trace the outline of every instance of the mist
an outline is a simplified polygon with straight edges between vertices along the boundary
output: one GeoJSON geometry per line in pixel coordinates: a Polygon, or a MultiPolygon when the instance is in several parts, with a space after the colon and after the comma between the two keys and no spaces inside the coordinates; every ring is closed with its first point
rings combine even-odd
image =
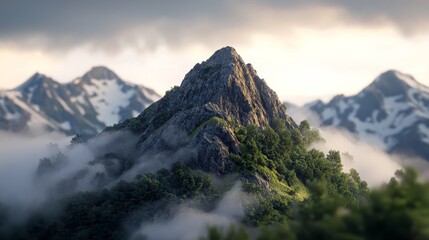
{"type": "Polygon", "coordinates": [[[66,137],[62,135],[52,134],[43,135],[36,138],[29,136],[3,132],[0,132],[0,152],[2,153],[0,157],[0,203],[14,212],[14,220],[22,219],[27,213],[27,212],[40,206],[46,198],[46,189],[36,184],[35,180],[37,168],[40,158],[50,155],[50,150],[47,146],[51,142],[59,143],[64,142],[66,137]]]}
{"type": "Polygon", "coordinates": [[[159,138],[163,143],[164,149],[151,149],[150,146],[148,151],[142,149],[143,153],[138,158],[133,167],[121,176],[120,180],[132,180],[137,174],[150,172],[153,173],[163,168],[168,169],[176,162],[186,162],[197,157],[196,149],[188,146],[189,138],[188,134],[184,131],[172,126],[170,126],[163,130],[159,138]]]}
{"type": "Polygon", "coordinates": [[[84,191],[95,191],[105,188],[109,189],[122,180],[133,181],[138,174],[145,173],[154,173],[163,168],[168,169],[176,162],[183,162],[195,157],[195,150],[187,146],[188,135],[176,129],[166,129],[160,136],[161,140],[173,150],[158,150],[154,152],[141,152],[138,147],[139,136],[127,131],[103,132],[83,143],[70,143],[71,138],[63,135],[55,134],[42,134],[38,136],[12,133],[0,132],[0,149],[2,153],[0,157],[0,205],[4,206],[14,216],[9,216],[10,222],[18,224],[24,222],[28,216],[45,205],[49,201],[53,201],[61,197],[84,191]],[[48,157],[50,162],[45,169],[41,171],[39,162],[48,157]],[[131,167],[124,171],[121,160],[126,159],[132,163],[131,167]],[[112,155],[107,161],[104,157],[107,153],[112,155]],[[120,174],[112,176],[112,172],[120,174]],[[99,176],[104,176],[101,182],[99,176]],[[59,155],[62,159],[56,159],[59,155]]]}
{"type": "Polygon", "coordinates": [[[174,209],[175,214],[171,217],[160,217],[151,222],[143,223],[140,229],[132,236],[131,240],[145,237],[149,240],[166,240],[170,239],[185,240],[189,240],[198,239],[207,235],[207,229],[211,226],[215,226],[226,231],[229,226],[234,224],[237,225],[244,216],[245,212],[244,213],[243,201],[249,197],[241,191],[241,183],[237,182],[223,197],[212,211],[206,212],[193,207],[191,202],[186,203],[174,209]]]}
{"type": "Polygon", "coordinates": [[[0,132],[0,149],[1,153],[0,160],[0,204],[14,214],[8,217],[12,223],[19,223],[25,221],[27,216],[47,202],[59,197],[81,191],[94,191],[100,186],[93,180],[97,174],[106,173],[106,168],[102,163],[89,164],[98,156],[110,152],[121,154],[131,150],[127,146],[133,146],[138,139],[128,132],[103,133],[83,144],[70,144],[70,137],[58,134],[43,134],[36,137],[30,135],[0,132]],[[44,172],[40,172],[39,165],[40,159],[48,158],[51,163],[50,168],[44,172]],[[63,158],[55,160],[60,154],[63,158]]]}
{"type": "MultiPolygon", "coordinates": [[[[43,210],[47,202],[60,197],[83,191],[95,191],[113,186],[120,180],[133,181],[138,174],[145,173],[153,173],[164,168],[170,168],[173,163],[179,161],[184,162],[194,158],[196,153],[194,149],[188,147],[188,135],[180,130],[172,128],[164,130],[157,138],[164,143],[161,145],[170,150],[151,149],[154,151],[142,151],[139,147],[139,136],[127,131],[103,132],[84,143],[69,144],[70,138],[60,135],[49,134],[34,138],[23,135],[0,133],[0,150],[3,154],[0,158],[0,205],[4,205],[14,215],[8,217],[11,224],[19,224],[26,220],[28,216],[36,210],[43,210]],[[105,162],[95,160],[107,153],[113,153],[133,160],[133,165],[118,176],[111,176],[105,162]],[[67,157],[55,170],[39,176],[37,172],[40,158],[55,156],[59,151],[67,157]],[[94,180],[100,174],[106,176],[102,184],[94,180]],[[52,142],[58,144],[57,148],[47,145],[52,142]]],[[[211,211],[205,211],[197,208],[191,200],[170,209],[168,216],[164,215],[156,216],[154,220],[149,222],[142,222],[140,227],[132,236],[132,240],[144,236],[150,239],[196,239],[207,234],[208,226],[216,226],[224,230],[233,225],[239,225],[244,215],[243,201],[251,198],[241,191],[241,184],[237,182],[221,199],[211,211]]],[[[389,155],[374,143],[369,143],[358,139],[348,132],[327,128],[321,128],[321,134],[326,141],[310,146],[326,153],[330,150],[339,150],[342,154],[342,162],[346,173],[352,168],[358,171],[363,180],[367,181],[370,187],[377,187],[390,180],[394,175],[395,171],[405,166],[411,165],[420,169],[428,169],[429,164],[418,160],[389,155]]],[[[112,167],[120,169],[120,159],[112,158],[112,167]]]]}
{"type": "Polygon", "coordinates": [[[422,179],[429,179],[429,163],[422,159],[415,157],[388,153],[384,148],[384,144],[375,137],[371,138],[361,139],[357,136],[349,131],[331,127],[320,127],[320,120],[317,115],[303,107],[289,107],[288,112],[298,123],[303,120],[309,121],[311,125],[318,128],[321,135],[326,141],[313,144],[311,147],[315,148],[326,153],[330,150],[335,150],[340,151],[342,159],[343,169],[346,173],[352,168],[357,170],[363,180],[367,182],[370,187],[378,187],[390,180],[390,178],[395,176],[395,171],[408,167],[414,168],[419,174],[422,179]]]}
{"type": "Polygon", "coordinates": [[[330,128],[321,128],[320,132],[322,136],[326,141],[317,143],[311,146],[326,153],[330,150],[340,150],[343,167],[343,171],[348,172],[352,168],[357,170],[363,180],[367,182],[370,187],[377,187],[389,181],[391,177],[393,177],[396,170],[403,168],[394,157],[386,153],[380,148],[358,139],[348,132],[330,128]]]}

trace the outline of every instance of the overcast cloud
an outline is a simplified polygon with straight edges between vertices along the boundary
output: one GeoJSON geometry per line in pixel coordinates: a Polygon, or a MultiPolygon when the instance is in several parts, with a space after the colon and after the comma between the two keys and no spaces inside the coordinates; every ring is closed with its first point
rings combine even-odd
{"type": "Polygon", "coordinates": [[[429,17],[427,13],[429,2],[421,0],[409,0],[405,1],[393,0],[362,0],[358,1],[344,0],[313,0],[301,1],[291,0],[247,1],[241,0],[199,1],[189,0],[175,1],[171,0],[159,1],[147,1],[127,0],[123,1],[107,0],[79,1],[55,1],[45,0],[35,1],[7,0],[1,2],[0,13],[0,38],[3,43],[16,44],[33,47],[68,48],[83,44],[90,44],[112,50],[131,43],[140,48],[153,47],[163,44],[177,47],[192,43],[205,44],[215,43],[218,38],[244,41],[254,32],[287,32],[287,27],[302,25],[320,27],[347,22],[362,25],[376,26],[380,24],[392,24],[404,34],[416,34],[427,29],[429,17]]]}
{"type": "Polygon", "coordinates": [[[126,80],[153,88],[161,94],[175,85],[179,85],[185,74],[197,63],[206,59],[216,50],[227,45],[235,47],[246,62],[252,63],[258,72],[277,93],[281,99],[301,104],[317,98],[327,98],[337,94],[355,94],[384,71],[394,69],[413,75],[420,82],[429,85],[429,67],[426,60],[429,53],[429,14],[429,0],[308,0],[304,1],[292,0],[219,0],[215,1],[167,0],[163,1],[147,0],[110,0],[66,1],[44,0],[33,1],[13,0],[1,0],[0,5],[0,89],[8,89],[18,86],[36,72],[41,72],[60,82],[70,81],[96,65],[104,65],[111,68],[126,80]]]}

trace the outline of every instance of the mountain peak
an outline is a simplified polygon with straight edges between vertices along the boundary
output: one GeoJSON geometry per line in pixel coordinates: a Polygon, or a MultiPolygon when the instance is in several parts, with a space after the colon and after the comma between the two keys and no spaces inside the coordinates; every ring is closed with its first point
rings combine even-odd
{"type": "Polygon", "coordinates": [[[220,65],[226,65],[234,63],[244,63],[243,59],[241,57],[233,47],[227,46],[216,51],[206,62],[207,64],[220,65]]]}
{"type": "Polygon", "coordinates": [[[99,80],[120,80],[119,76],[116,75],[113,71],[108,68],[104,66],[96,66],[92,68],[89,71],[83,75],[81,79],[83,82],[90,83],[92,79],[99,80]]]}
{"type": "Polygon", "coordinates": [[[386,96],[391,96],[400,95],[405,93],[411,88],[420,90],[428,88],[423,85],[415,80],[411,75],[402,73],[396,70],[388,70],[377,77],[364,91],[376,91],[381,93],[386,96]]]}
{"type": "Polygon", "coordinates": [[[227,86],[231,87],[231,81],[248,81],[253,80],[253,76],[257,78],[256,72],[250,64],[246,65],[244,61],[234,48],[227,46],[216,51],[204,62],[196,64],[194,68],[190,70],[180,86],[188,90],[186,92],[195,92],[191,90],[197,88],[202,85],[206,86],[200,89],[207,93],[218,93],[227,86]],[[246,78],[247,75],[253,75],[249,78],[246,78]],[[206,88],[210,85],[209,89],[206,88]]]}
{"type": "Polygon", "coordinates": [[[230,115],[235,117],[240,124],[248,124],[265,125],[269,124],[270,120],[279,117],[285,117],[286,115],[282,109],[281,104],[275,92],[269,88],[263,79],[259,78],[256,72],[250,64],[246,64],[233,47],[225,47],[218,50],[207,60],[195,66],[185,77],[180,87],[180,91],[175,102],[181,102],[185,106],[205,106],[203,105],[215,106],[217,112],[221,115],[230,115]]]}
{"type": "Polygon", "coordinates": [[[183,133],[183,138],[188,140],[182,143],[188,149],[192,149],[193,154],[186,154],[190,161],[203,169],[218,173],[226,173],[235,167],[230,157],[230,153],[238,153],[239,144],[234,132],[234,126],[253,124],[261,127],[272,125],[275,119],[284,119],[287,127],[291,129],[295,128],[296,124],[286,113],[275,92],[268,87],[264,80],[260,78],[250,64],[246,64],[233,47],[226,47],[216,51],[210,58],[194,66],[186,75],[179,87],[175,87],[166,93],[164,97],[147,109],[136,119],[125,122],[117,126],[116,129],[128,128],[132,131],[140,133],[139,146],[142,155],[163,151],[169,151],[173,152],[177,150],[178,145],[166,143],[165,136],[171,139],[172,134],[183,133]]]}
{"type": "Polygon", "coordinates": [[[28,80],[16,88],[18,91],[22,91],[26,90],[35,86],[39,86],[45,82],[50,83],[54,82],[55,84],[55,81],[43,74],[37,72],[31,76],[28,80]]]}
{"type": "Polygon", "coordinates": [[[326,104],[321,102],[314,104],[307,104],[303,110],[311,110],[319,119],[316,123],[322,126],[329,126],[347,130],[354,134],[363,140],[367,140],[390,153],[398,153],[404,156],[410,155],[429,160],[429,151],[427,138],[427,126],[429,126],[429,110],[428,106],[429,98],[429,89],[425,86],[414,79],[411,75],[405,74],[395,70],[390,70],[381,74],[368,86],[362,90],[359,94],[346,97],[335,97],[326,104]]]}
{"type": "Polygon", "coordinates": [[[422,85],[414,79],[414,77],[408,74],[405,74],[396,70],[389,70],[379,75],[381,76],[379,76],[375,81],[388,82],[400,82],[409,86],[409,87],[416,88],[420,88],[418,87],[422,85]]]}

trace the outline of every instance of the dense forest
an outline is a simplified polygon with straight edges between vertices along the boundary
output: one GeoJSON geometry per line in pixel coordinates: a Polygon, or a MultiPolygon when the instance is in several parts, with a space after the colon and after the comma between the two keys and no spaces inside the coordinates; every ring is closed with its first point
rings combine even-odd
{"type": "MultiPolygon", "coordinates": [[[[275,119],[271,125],[263,128],[253,125],[239,126],[232,121],[208,121],[204,124],[223,125],[231,125],[240,143],[241,152],[230,156],[236,167],[236,173],[221,177],[200,170],[191,164],[177,162],[168,169],[163,169],[155,173],[140,174],[132,181],[120,181],[112,187],[105,187],[100,190],[61,195],[48,201],[21,224],[11,224],[7,219],[15,213],[0,205],[1,238],[9,239],[145,239],[144,234],[133,234],[139,227],[142,221],[151,222],[156,216],[174,214],[173,208],[185,203],[190,207],[210,212],[225,194],[237,181],[241,183],[241,189],[252,199],[242,199],[241,203],[244,207],[245,215],[239,224],[233,225],[226,229],[207,225],[207,237],[200,236],[204,239],[253,239],[255,235],[260,239],[429,239],[429,184],[418,182],[416,173],[412,169],[399,170],[389,183],[379,189],[370,190],[354,168],[348,174],[343,171],[340,152],[332,150],[327,154],[309,147],[312,142],[323,141],[317,130],[311,128],[307,121],[302,121],[298,128],[288,129],[282,119],[275,119]]],[[[37,174],[42,176],[53,172],[67,160],[67,156],[60,152],[52,158],[41,158],[37,174]]],[[[84,144],[73,138],[72,144],[84,144]]],[[[102,161],[110,158],[106,155],[96,161],[102,161]]]]}
{"type": "MultiPolygon", "coordinates": [[[[297,207],[291,218],[283,222],[258,228],[256,237],[251,237],[250,231],[244,227],[231,226],[227,231],[221,231],[215,227],[209,228],[206,240],[228,240],[233,239],[242,240],[253,239],[264,240],[297,239],[396,239],[429,239],[429,184],[419,182],[415,171],[411,169],[407,169],[396,172],[396,177],[380,189],[372,190],[370,194],[357,203],[351,201],[340,194],[330,195],[325,184],[316,184],[311,191],[311,196],[297,207]]],[[[256,232],[252,228],[252,233],[256,232]]]]}
{"type": "MultiPolygon", "coordinates": [[[[64,196],[60,199],[54,199],[29,217],[25,224],[9,226],[3,224],[2,235],[8,239],[122,239],[131,237],[132,229],[137,229],[142,221],[150,221],[157,215],[185,202],[192,202],[191,206],[209,212],[236,181],[242,182],[242,190],[252,197],[252,202],[242,202],[245,206],[245,216],[242,220],[241,226],[233,227],[227,231],[211,228],[208,235],[208,239],[247,239],[249,235],[246,229],[259,232],[260,239],[281,239],[285,237],[304,239],[312,239],[316,236],[326,239],[351,239],[372,236],[381,240],[389,236],[400,239],[425,237],[425,224],[424,211],[429,206],[428,195],[423,194],[428,186],[417,182],[415,174],[410,170],[398,173],[396,178],[383,188],[371,192],[353,168],[348,174],[342,171],[341,157],[339,151],[331,151],[326,155],[322,152],[309,148],[310,142],[322,140],[317,131],[311,128],[305,120],[294,130],[287,129],[283,120],[277,118],[270,127],[260,128],[254,125],[242,126],[234,125],[235,133],[241,144],[241,154],[231,156],[237,168],[237,174],[221,177],[220,181],[210,174],[185,163],[176,163],[169,169],[163,169],[154,174],[148,173],[139,175],[132,181],[120,181],[115,186],[97,191],[85,192],[64,196]]],[[[7,209],[1,208],[0,222],[6,223],[9,215],[14,214],[7,209]]],[[[42,159],[40,167],[47,165],[48,159],[42,159]]],[[[212,120],[210,124],[224,124],[226,123],[212,120]]]]}

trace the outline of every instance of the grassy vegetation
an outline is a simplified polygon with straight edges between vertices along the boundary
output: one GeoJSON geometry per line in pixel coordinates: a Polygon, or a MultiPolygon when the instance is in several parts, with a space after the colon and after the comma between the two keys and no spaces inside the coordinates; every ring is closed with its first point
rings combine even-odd
{"type": "Polygon", "coordinates": [[[384,239],[394,240],[411,239],[429,239],[429,183],[418,182],[416,172],[408,168],[403,171],[398,171],[395,178],[381,188],[372,190],[365,200],[355,204],[341,194],[330,194],[326,184],[319,183],[311,186],[311,195],[309,199],[298,206],[294,213],[294,217],[283,223],[270,225],[269,227],[261,227],[250,231],[245,227],[239,227],[233,226],[225,232],[213,227],[208,230],[208,237],[204,240],[225,240],[229,239],[244,240],[254,239],[263,240],[304,239],[302,240],[323,239],[327,240],[359,239],[379,240],[384,239]]]}
{"type": "Polygon", "coordinates": [[[317,183],[323,183],[331,195],[339,194],[346,197],[352,202],[358,202],[362,196],[366,196],[369,191],[365,182],[361,181],[357,172],[353,169],[350,174],[343,173],[339,152],[333,151],[326,155],[322,152],[312,149],[308,150],[307,146],[313,141],[317,141],[321,139],[317,132],[311,129],[305,122],[301,123],[299,131],[289,131],[283,120],[278,119],[274,122],[272,127],[259,128],[253,125],[237,128],[236,135],[241,144],[241,153],[237,155],[232,154],[231,158],[241,173],[249,179],[257,179],[264,182],[265,188],[259,188],[247,183],[246,187],[259,199],[260,204],[250,209],[248,219],[251,224],[258,225],[270,224],[285,221],[291,217],[292,205],[305,201],[310,197],[309,187],[317,183]]]}
{"type": "Polygon", "coordinates": [[[218,117],[213,117],[205,121],[200,124],[190,133],[190,137],[193,137],[201,130],[207,125],[217,125],[226,126],[229,124],[226,121],[218,117]]]}
{"type": "MultiPolygon", "coordinates": [[[[307,147],[312,142],[320,139],[319,134],[304,123],[297,129],[289,130],[286,126],[285,121],[280,119],[273,121],[272,125],[263,128],[252,125],[238,127],[232,118],[227,121],[217,117],[213,117],[198,125],[190,134],[193,137],[207,125],[234,126],[235,134],[240,143],[241,153],[229,156],[236,166],[237,172],[233,178],[243,180],[242,189],[251,195],[252,201],[244,203],[246,215],[242,222],[247,226],[257,227],[278,224],[298,229],[313,228],[317,229],[318,225],[310,225],[314,222],[323,221],[323,214],[335,212],[333,206],[341,206],[354,207],[368,196],[369,190],[356,171],[343,173],[339,152],[332,151],[327,154],[307,147]],[[296,219],[297,213],[308,222],[300,222],[296,219]]],[[[0,227],[0,236],[10,239],[125,239],[129,237],[124,227],[135,228],[144,220],[148,221],[171,205],[178,204],[188,201],[203,209],[212,209],[233,180],[227,177],[218,179],[216,188],[208,174],[191,168],[181,163],[175,163],[169,171],[165,169],[153,174],[142,174],[132,181],[121,181],[111,188],[93,192],[81,192],[60,200],[53,200],[38,212],[32,214],[25,224],[6,229],[0,227]],[[43,211],[52,205],[61,206],[61,211],[53,215],[43,211]]],[[[111,177],[117,177],[125,170],[131,167],[129,159],[108,155],[92,163],[103,163],[111,177]],[[119,169],[114,168],[113,159],[118,160],[121,164],[119,169]]],[[[238,237],[247,237],[245,229],[231,230],[228,234],[238,237]]],[[[210,239],[222,239],[222,234],[213,228],[210,234],[210,239]]],[[[7,218],[8,210],[2,210],[0,205],[0,222],[7,218]]],[[[52,163],[44,160],[43,169],[51,169],[52,163]]],[[[293,232],[291,236],[298,236],[302,232],[293,232]]],[[[167,118],[161,117],[159,121],[164,122],[167,118]]],[[[135,118],[136,126],[140,118],[135,118]]]]}

